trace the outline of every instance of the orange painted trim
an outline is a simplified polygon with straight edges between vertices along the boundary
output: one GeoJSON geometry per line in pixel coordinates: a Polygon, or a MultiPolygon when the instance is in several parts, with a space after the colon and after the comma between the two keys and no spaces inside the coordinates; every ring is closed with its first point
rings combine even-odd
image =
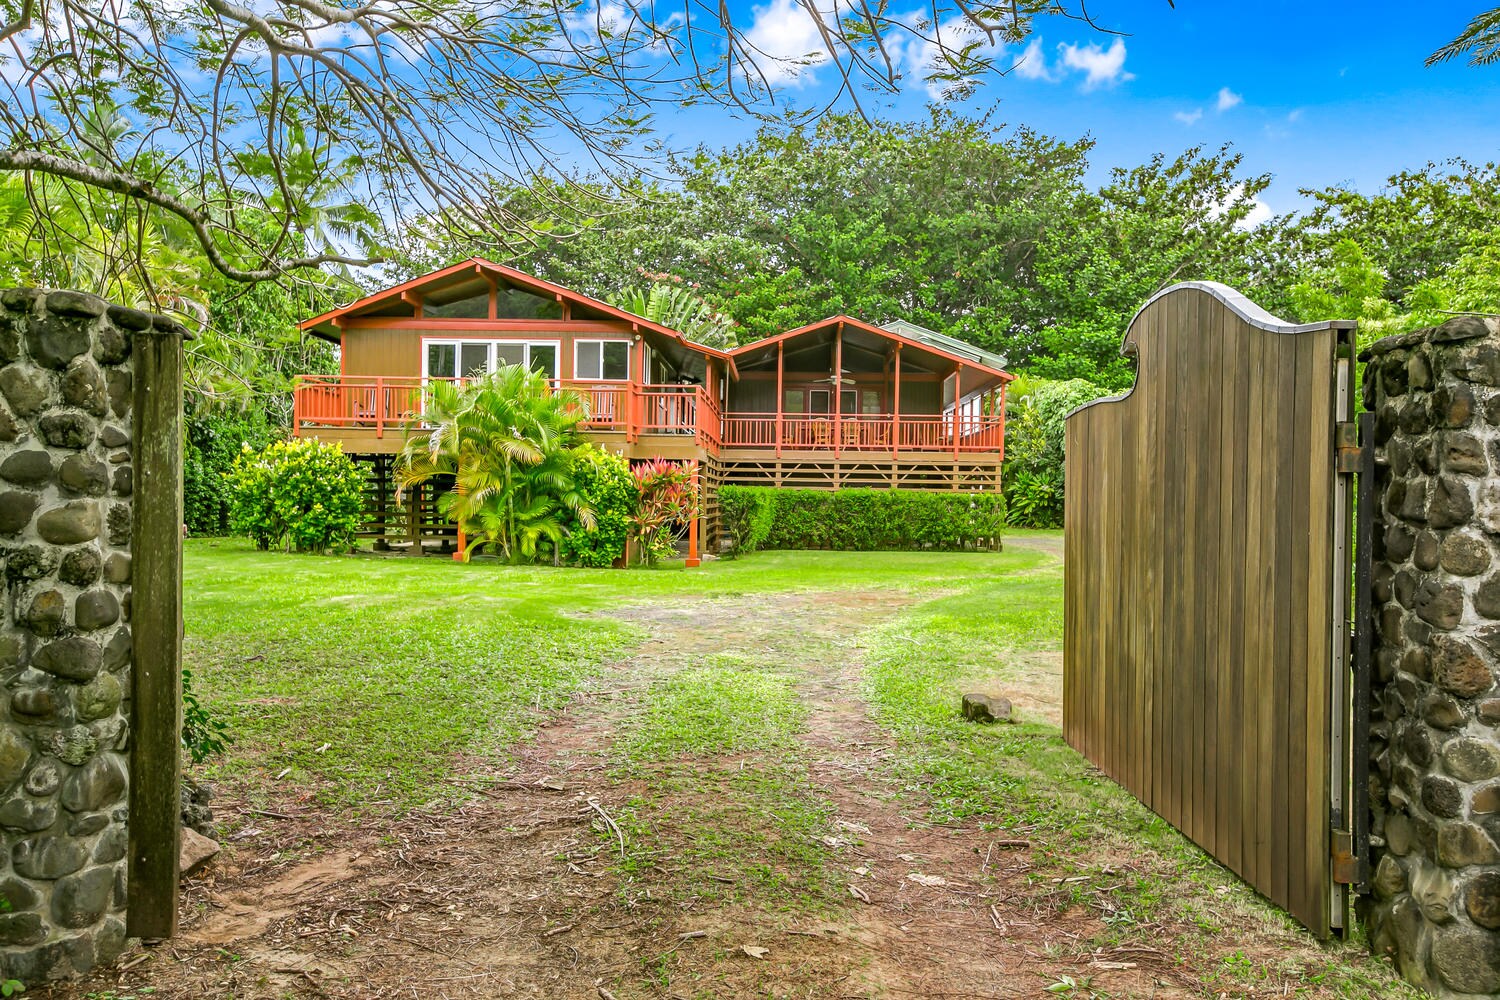
{"type": "Polygon", "coordinates": [[[453,330],[520,332],[534,331],[549,332],[604,333],[628,336],[630,331],[623,324],[612,321],[590,321],[436,318],[423,319],[399,317],[350,318],[342,323],[343,328],[349,330],[372,329],[453,330]]]}
{"type": "MultiPolygon", "coordinates": [[[[698,568],[701,564],[701,559],[699,553],[699,528],[701,516],[701,511],[695,511],[689,525],[689,551],[685,564],[687,568],[698,568]]],[[[695,500],[697,500],[700,485],[699,468],[697,461],[693,461],[691,465],[691,481],[695,500]]]]}
{"type": "Polygon", "coordinates": [[[846,315],[840,314],[775,336],[737,347],[732,353],[736,356],[783,341],[825,329],[836,324],[848,326],[946,359],[987,373],[1008,382],[1014,380],[1017,376],[1003,370],[986,366],[934,346],[923,343],[846,315]]]}
{"type": "Polygon", "coordinates": [[[403,293],[419,289],[431,283],[471,271],[500,278],[509,285],[569,304],[580,304],[616,319],[667,337],[701,354],[726,361],[732,376],[738,379],[738,370],[730,353],[693,342],[678,331],[636,316],[602,301],[515,269],[478,257],[473,258],[391,287],[299,323],[299,330],[308,331],[326,323],[332,323],[356,311],[379,304],[403,293]]]}

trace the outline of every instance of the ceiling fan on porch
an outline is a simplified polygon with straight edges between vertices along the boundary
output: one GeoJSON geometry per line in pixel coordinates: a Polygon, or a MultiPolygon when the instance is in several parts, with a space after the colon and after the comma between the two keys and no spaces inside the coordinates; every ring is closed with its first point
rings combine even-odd
{"type": "Polygon", "coordinates": [[[855,380],[847,376],[852,374],[849,369],[845,368],[840,370],[840,374],[836,375],[832,374],[828,376],[814,380],[817,381],[827,382],[831,384],[853,384],[855,380]]]}

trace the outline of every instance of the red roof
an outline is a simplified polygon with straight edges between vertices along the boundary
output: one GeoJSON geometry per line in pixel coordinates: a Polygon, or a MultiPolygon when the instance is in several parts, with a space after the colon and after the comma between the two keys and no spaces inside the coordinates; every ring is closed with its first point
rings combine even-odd
{"type": "Polygon", "coordinates": [[[405,293],[417,290],[451,277],[471,271],[501,278],[510,286],[581,305],[610,317],[673,339],[708,356],[733,363],[729,353],[691,341],[680,332],[628,312],[610,304],[518,270],[480,257],[473,258],[390,287],[299,323],[299,330],[310,331],[362,310],[382,304],[405,293]]]}

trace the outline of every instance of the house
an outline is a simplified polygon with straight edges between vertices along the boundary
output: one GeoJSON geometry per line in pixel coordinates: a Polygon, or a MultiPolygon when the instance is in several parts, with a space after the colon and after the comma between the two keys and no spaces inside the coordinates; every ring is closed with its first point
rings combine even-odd
{"type": "Polygon", "coordinates": [[[867,487],[936,490],[999,490],[1004,443],[1004,391],[1012,376],[1000,368],[1003,360],[958,341],[904,322],[883,328],[840,315],[726,352],[694,343],[680,333],[579,293],[495,263],[475,258],[370,295],[299,324],[302,330],[340,345],[340,375],[300,375],[294,391],[294,435],[338,442],[368,473],[368,534],[380,544],[454,535],[436,514],[430,490],[404,506],[395,503],[393,465],[428,380],[459,378],[507,363],[525,364],[588,399],[587,433],[599,446],[634,460],[657,457],[696,463],[704,485],[707,531],[715,533],[717,488],[724,483],[813,488],[867,487]]]}

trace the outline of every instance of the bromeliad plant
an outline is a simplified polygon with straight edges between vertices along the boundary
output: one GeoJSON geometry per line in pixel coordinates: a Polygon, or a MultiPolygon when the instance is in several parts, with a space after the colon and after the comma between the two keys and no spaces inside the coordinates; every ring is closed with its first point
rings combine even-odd
{"type": "Polygon", "coordinates": [[[544,376],[517,364],[465,383],[430,382],[424,412],[411,427],[397,466],[398,499],[420,484],[442,477],[452,477],[452,488],[439,498],[439,511],[472,538],[464,557],[486,545],[507,560],[533,559],[543,538],[558,546],[564,535],[568,517],[590,529],[595,515],[576,486],[574,450],[585,444],[579,428],[587,418],[586,399],[570,390],[554,391],[544,376]]]}
{"type": "Polygon", "coordinates": [[[676,529],[699,515],[699,491],[689,468],[683,464],[659,459],[633,464],[632,471],[639,495],[632,532],[639,546],[642,559],[651,566],[675,551],[676,529]]]}

